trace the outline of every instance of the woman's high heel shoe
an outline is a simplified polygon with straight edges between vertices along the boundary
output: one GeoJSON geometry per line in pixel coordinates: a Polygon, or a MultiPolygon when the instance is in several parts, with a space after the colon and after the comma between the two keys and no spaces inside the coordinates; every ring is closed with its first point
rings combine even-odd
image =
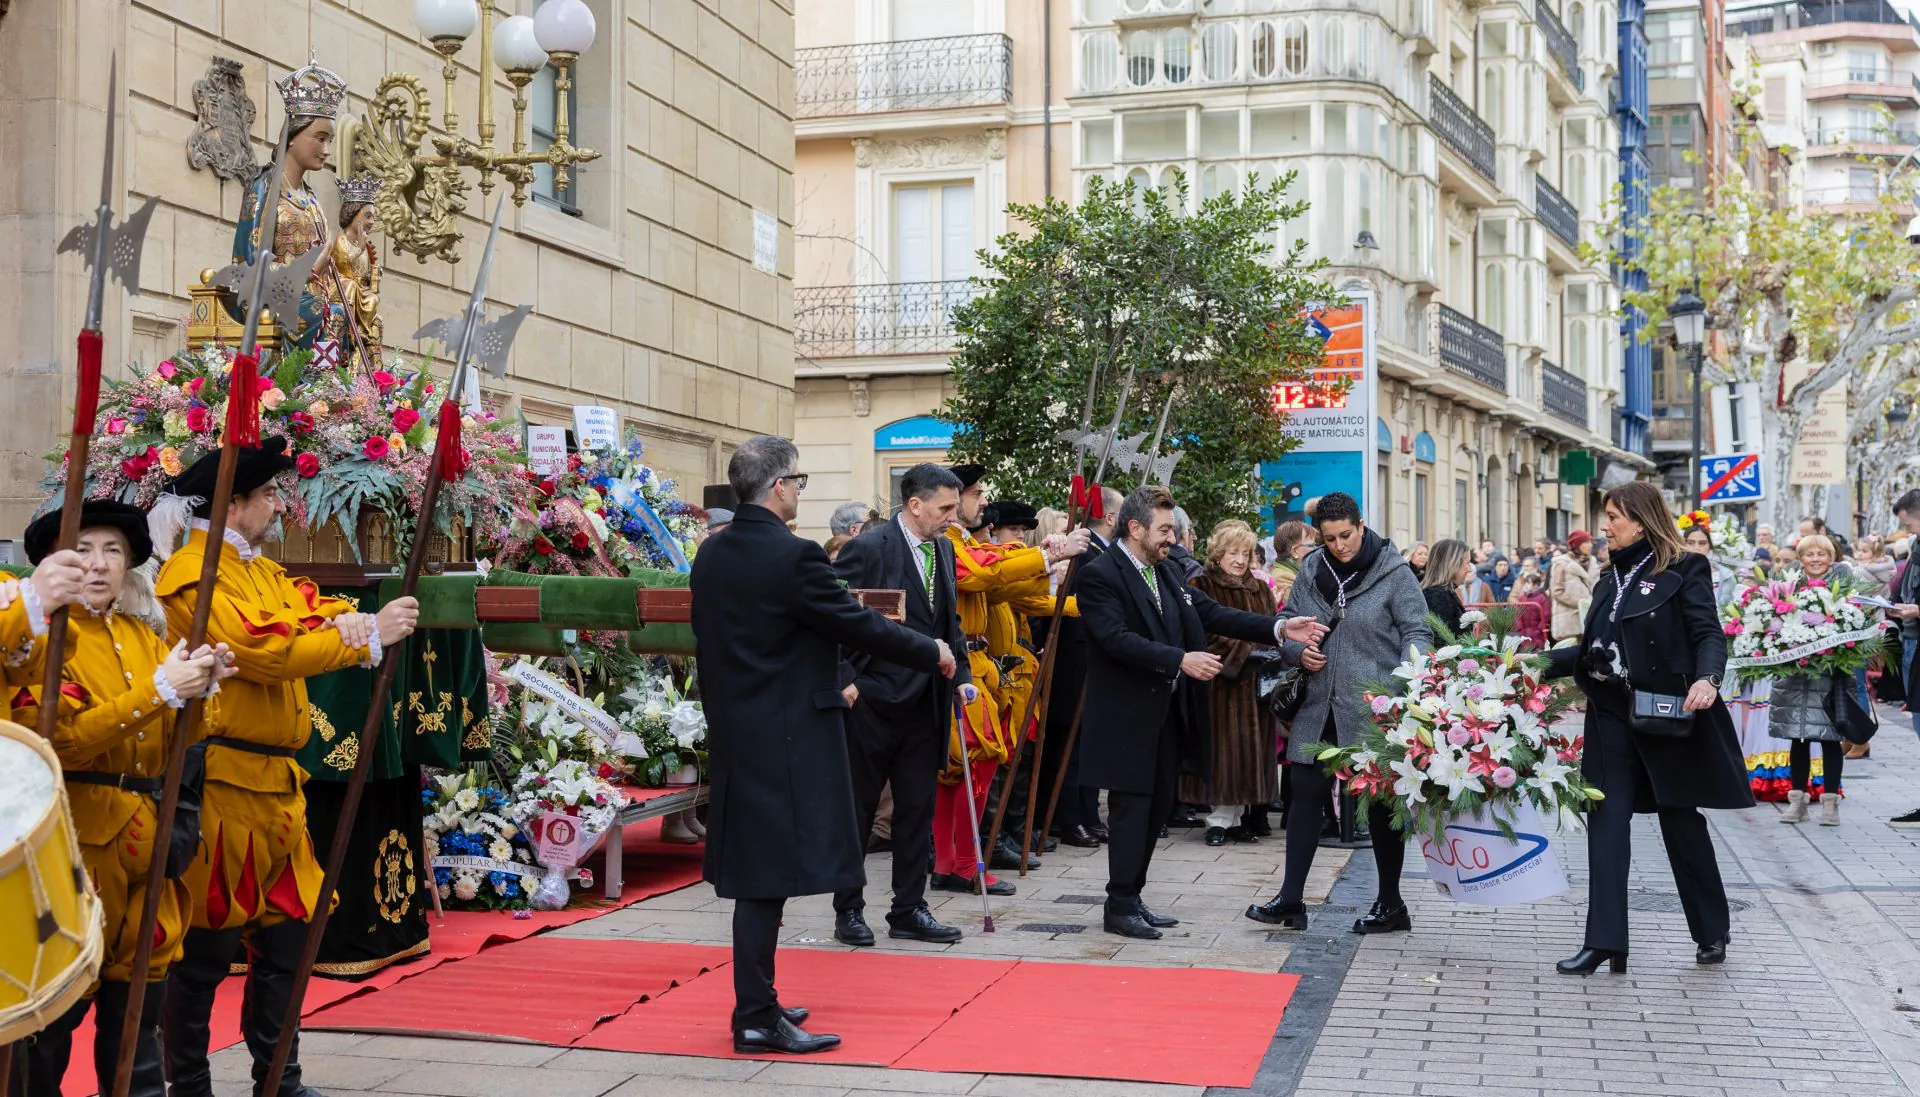
{"type": "Polygon", "coordinates": [[[1253,920],[1290,930],[1303,931],[1308,928],[1309,922],[1304,903],[1297,901],[1289,903],[1277,896],[1265,903],[1252,905],[1245,911],[1245,916],[1253,920]]]}
{"type": "Polygon", "coordinates": [[[1572,975],[1589,975],[1606,963],[1615,974],[1627,972],[1627,952],[1606,949],[1584,948],[1573,957],[1557,962],[1556,967],[1558,973],[1572,975]]]}

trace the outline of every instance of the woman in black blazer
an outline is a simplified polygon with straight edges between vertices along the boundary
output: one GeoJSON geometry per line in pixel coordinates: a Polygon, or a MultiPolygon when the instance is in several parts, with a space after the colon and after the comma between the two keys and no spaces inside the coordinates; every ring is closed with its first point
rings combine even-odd
{"type": "Polygon", "coordinates": [[[1730,912],[1706,822],[1698,808],[1743,808],[1755,805],[1730,714],[1719,696],[1727,657],[1707,559],[1685,551],[1659,491],[1636,481],[1605,495],[1606,533],[1612,549],[1609,565],[1599,576],[1578,646],[1553,651],[1551,675],[1572,675],[1587,699],[1583,769],[1588,780],[1605,794],[1588,817],[1590,903],[1583,950],[1556,966],[1561,973],[1587,975],[1605,963],[1615,972],[1625,972],[1628,949],[1627,889],[1632,814],[1656,812],[1700,965],[1724,962],[1729,935],[1730,912]],[[1684,710],[1694,714],[1690,731],[1681,738],[1644,734],[1629,727],[1633,690],[1684,697],[1684,710]]]}

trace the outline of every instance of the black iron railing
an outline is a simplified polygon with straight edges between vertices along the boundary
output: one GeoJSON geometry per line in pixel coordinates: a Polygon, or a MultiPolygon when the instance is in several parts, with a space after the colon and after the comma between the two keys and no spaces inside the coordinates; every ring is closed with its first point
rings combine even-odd
{"type": "Polygon", "coordinates": [[[1584,90],[1584,74],[1579,65],[1578,48],[1576,41],[1557,15],[1544,0],[1536,0],[1535,7],[1536,22],[1540,28],[1546,47],[1579,90],[1584,90]]]}
{"type": "Polygon", "coordinates": [[[801,358],[831,358],[870,355],[940,353],[954,349],[953,311],[973,298],[977,289],[967,280],[941,282],[795,287],[795,351],[801,358]]]}
{"type": "Polygon", "coordinates": [[[1541,406],[1551,415],[1584,429],[1588,424],[1588,403],[1586,386],[1579,378],[1549,362],[1542,361],[1541,406]]]}
{"type": "Polygon", "coordinates": [[[1493,130],[1474,110],[1461,100],[1436,76],[1430,75],[1430,121],[1444,143],[1451,148],[1491,182],[1496,178],[1495,153],[1495,136],[1493,130]]]}
{"type": "Polygon", "coordinates": [[[1579,240],[1579,211],[1542,176],[1536,173],[1535,211],[1538,218],[1546,228],[1570,247],[1577,247],[1579,240]]]}
{"type": "Polygon", "coordinates": [[[1506,356],[1503,336],[1462,313],[1443,305],[1439,308],[1440,322],[1440,359],[1444,366],[1485,386],[1504,393],[1507,389],[1506,356]]]}
{"type": "Polygon", "coordinates": [[[1011,100],[1011,40],[1003,34],[986,34],[803,49],[795,53],[796,118],[814,118],[897,111],[995,105],[1011,100]]]}

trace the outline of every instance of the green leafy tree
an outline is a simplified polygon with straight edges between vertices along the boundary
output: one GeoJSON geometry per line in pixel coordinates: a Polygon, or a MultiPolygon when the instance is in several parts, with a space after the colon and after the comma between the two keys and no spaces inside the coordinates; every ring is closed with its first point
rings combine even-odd
{"type": "MultiPolygon", "coordinates": [[[[1273,183],[1207,200],[1190,214],[1184,179],[1172,194],[1096,179],[1078,208],[1058,201],[1008,207],[1018,226],[980,259],[988,270],[980,295],[956,312],[959,351],[952,365],[957,392],[942,413],[958,425],[952,459],[984,464],[998,494],[1063,507],[1077,458],[1061,431],[1110,426],[1128,376],[1134,379],[1120,423],[1121,437],[1154,431],[1164,408],[1168,412],[1162,451],[1183,454],[1171,480],[1174,493],[1203,530],[1225,518],[1255,519],[1262,502],[1254,470],[1293,446],[1272,406],[1273,385],[1306,378],[1322,357],[1322,343],[1306,322],[1306,310],[1334,302],[1328,286],[1311,277],[1324,263],[1305,260],[1303,243],[1277,257],[1271,244],[1281,224],[1304,216],[1307,203],[1285,201],[1291,173],[1273,183]]],[[[1141,482],[1144,471],[1109,467],[1103,482],[1126,491],[1141,482]]],[[[1098,453],[1085,466],[1091,478],[1098,453]]]]}

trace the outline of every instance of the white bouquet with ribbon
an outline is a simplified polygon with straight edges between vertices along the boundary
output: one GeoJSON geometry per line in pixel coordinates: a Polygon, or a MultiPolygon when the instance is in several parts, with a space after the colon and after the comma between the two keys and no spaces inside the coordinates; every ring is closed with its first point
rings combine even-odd
{"type": "Polygon", "coordinates": [[[1785,578],[1743,587],[1721,610],[1722,627],[1729,641],[1729,667],[1743,683],[1802,675],[1838,674],[1849,677],[1872,661],[1885,622],[1880,613],[1852,599],[1853,582],[1841,576],[1825,582],[1794,574],[1785,578]]]}

